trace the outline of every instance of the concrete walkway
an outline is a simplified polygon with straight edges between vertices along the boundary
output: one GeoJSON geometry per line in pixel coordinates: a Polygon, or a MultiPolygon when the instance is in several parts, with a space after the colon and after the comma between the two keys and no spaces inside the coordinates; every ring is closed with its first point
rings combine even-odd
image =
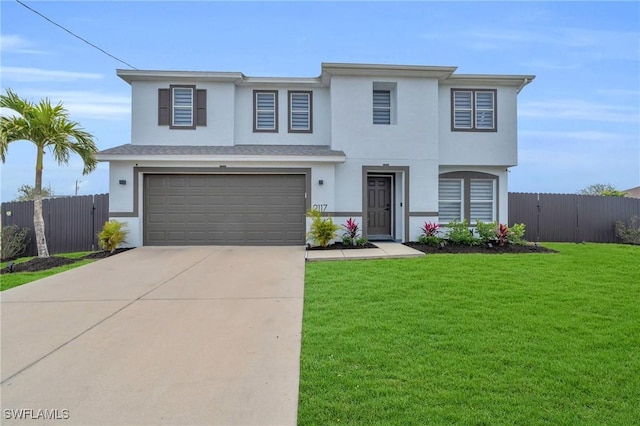
{"type": "Polygon", "coordinates": [[[304,247],[144,247],[1,293],[1,380],[2,424],[127,425],[295,425],[297,414],[300,346],[304,282],[304,247]]]}
{"type": "Polygon", "coordinates": [[[356,250],[352,249],[342,250],[312,250],[306,251],[306,261],[342,260],[352,259],[367,259],[398,258],[423,257],[424,253],[406,246],[400,243],[390,242],[373,242],[378,248],[356,250]]]}

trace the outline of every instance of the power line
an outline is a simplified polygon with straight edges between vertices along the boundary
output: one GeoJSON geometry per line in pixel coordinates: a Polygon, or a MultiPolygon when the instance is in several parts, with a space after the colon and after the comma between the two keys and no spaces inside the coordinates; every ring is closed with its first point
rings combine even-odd
{"type": "Polygon", "coordinates": [[[78,35],[74,33],[66,28],[50,19],[41,13],[28,6],[19,0],[16,0],[16,2],[58,27],[75,37],[89,45],[105,54],[110,57],[124,64],[133,69],[139,69],[126,62],[109,53],[103,49],[97,46],[78,35]]]}

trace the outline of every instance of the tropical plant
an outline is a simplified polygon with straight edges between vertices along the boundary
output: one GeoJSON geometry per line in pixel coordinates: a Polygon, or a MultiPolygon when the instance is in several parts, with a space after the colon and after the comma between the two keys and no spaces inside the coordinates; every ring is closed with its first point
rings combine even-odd
{"type": "Polygon", "coordinates": [[[327,247],[331,241],[337,237],[337,232],[340,228],[340,226],[334,223],[331,217],[322,217],[322,213],[316,209],[312,209],[307,212],[307,217],[311,218],[311,223],[310,230],[307,234],[307,239],[322,247],[327,247]]]}
{"type": "Polygon", "coordinates": [[[436,246],[443,242],[443,238],[439,237],[438,234],[439,224],[429,222],[425,222],[423,227],[419,228],[422,232],[417,239],[419,243],[428,245],[432,246],[436,246]]]}
{"type": "Polygon", "coordinates": [[[345,231],[342,240],[345,245],[353,245],[357,244],[357,240],[360,235],[360,229],[358,224],[353,218],[349,218],[346,222],[342,227],[345,231]]]}
{"type": "Polygon", "coordinates": [[[119,245],[126,242],[125,239],[128,232],[126,229],[127,224],[114,220],[106,221],[102,230],[98,235],[98,242],[101,249],[113,253],[117,249],[119,245]]]}
{"type": "MultiPolygon", "coordinates": [[[[17,188],[17,194],[16,198],[12,201],[18,201],[16,202],[34,200],[35,196],[35,189],[32,185],[24,184],[17,188]]],[[[54,191],[52,190],[51,186],[47,187],[41,187],[41,195],[44,199],[44,197],[50,197],[54,195],[54,191]]]]}
{"type": "Polygon", "coordinates": [[[93,140],[93,136],[81,128],[77,122],[69,120],[69,114],[60,102],[54,107],[48,99],[43,99],[37,104],[21,98],[9,88],[5,94],[0,96],[0,107],[14,111],[18,115],[0,116],[0,158],[4,164],[9,144],[18,141],[31,141],[36,147],[36,156],[34,196],[34,229],[38,251],[38,257],[49,257],[45,234],[44,220],[42,214],[42,177],[45,148],[49,150],[59,165],[68,164],[71,152],[80,155],[84,165],[82,174],[87,174],[94,170],[97,164],[96,158],[97,148],[93,140]]]}
{"type": "Polygon", "coordinates": [[[25,252],[29,241],[26,238],[30,230],[31,229],[25,227],[25,228],[20,229],[17,225],[13,224],[2,228],[1,234],[1,260],[11,260],[16,258],[25,252]]]}

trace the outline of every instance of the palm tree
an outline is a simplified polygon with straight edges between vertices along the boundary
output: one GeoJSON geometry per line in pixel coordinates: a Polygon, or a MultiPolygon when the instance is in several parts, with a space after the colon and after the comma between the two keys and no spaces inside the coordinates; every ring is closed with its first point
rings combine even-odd
{"type": "Polygon", "coordinates": [[[34,200],[34,226],[39,257],[49,257],[42,213],[42,176],[45,147],[53,154],[53,158],[61,165],[67,165],[72,152],[78,154],[84,162],[83,174],[87,174],[94,170],[97,164],[96,158],[97,148],[93,140],[93,136],[81,128],[78,123],[68,119],[68,112],[60,102],[54,107],[48,99],[42,99],[37,105],[21,98],[9,88],[5,95],[0,95],[0,107],[12,110],[19,115],[0,116],[0,159],[5,162],[8,146],[11,142],[22,141],[29,141],[35,144],[37,149],[34,200]]]}

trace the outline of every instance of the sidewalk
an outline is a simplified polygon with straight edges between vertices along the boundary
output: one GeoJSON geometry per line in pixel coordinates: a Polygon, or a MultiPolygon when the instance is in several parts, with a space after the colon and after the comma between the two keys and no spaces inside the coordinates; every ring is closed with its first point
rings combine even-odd
{"type": "Polygon", "coordinates": [[[310,261],[340,260],[367,259],[400,258],[422,257],[426,255],[419,251],[406,246],[400,243],[392,242],[373,242],[378,248],[372,249],[323,250],[307,250],[305,253],[305,260],[310,261]]]}

